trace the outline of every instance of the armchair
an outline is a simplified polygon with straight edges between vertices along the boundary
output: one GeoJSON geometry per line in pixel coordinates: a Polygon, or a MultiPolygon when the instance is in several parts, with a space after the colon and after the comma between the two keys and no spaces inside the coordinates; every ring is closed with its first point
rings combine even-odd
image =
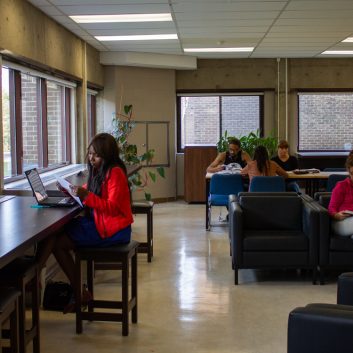
{"type": "Polygon", "coordinates": [[[288,330],[287,353],[330,353],[334,352],[345,353],[351,353],[353,345],[353,307],[348,305],[326,304],[310,304],[306,306],[294,309],[289,315],[288,322],[288,330]]]}
{"type": "Polygon", "coordinates": [[[288,320],[288,353],[329,353],[336,352],[345,353],[352,352],[353,342],[353,337],[352,333],[353,327],[353,273],[343,273],[338,277],[337,298],[338,305],[334,304],[309,304],[305,307],[299,307],[290,312],[288,320]]]}
{"type": "Polygon", "coordinates": [[[313,270],[313,283],[315,283],[318,263],[318,238],[319,212],[307,201],[294,193],[281,193],[277,195],[273,193],[240,193],[237,199],[230,198],[229,207],[229,219],[230,223],[229,234],[231,244],[232,266],[234,270],[234,282],[238,285],[238,269],[280,268],[308,268],[313,270]]]}

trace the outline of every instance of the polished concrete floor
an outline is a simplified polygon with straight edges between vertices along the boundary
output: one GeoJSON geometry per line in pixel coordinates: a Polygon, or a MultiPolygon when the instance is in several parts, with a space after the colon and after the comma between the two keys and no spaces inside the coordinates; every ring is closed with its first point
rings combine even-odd
{"type": "MultiPolygon", "coordinates": [[[[234,285],[229,253],[228,230],[226,225],[213,227],[211,232],[204,231],[204,205],[188,205],[180,200],[179,202],[154,205],[154,223],[155,249],[152,263],[147,263],[146,254],[140,254],[138,261],[138,324],[130,324],[130,334],[126,337],[121,336],[121,323],[97,322],[84,322],[82,335],[75,334],[75,316],[71,314],[64,315],[58,312],[41,311],[41,336],[42,352],[59,353],[81,352],[168,353],[184,353],[188,352],[209,353],[285,353],[287,341],[287,321],[289,312],[296,307],[312,302],[334,303],[336,299],[336,284],[333,276],[325,286],[312,285],[310,275],[301,274],[294,271],[264,271],[242,270],[239,275],[240,285],[234,285]]],[[[119,272],[106,271],[97,273],[96,280],[98,295],[112,297],[117,290],[119,272]]],[[[134,236],[137,240],[144,238],[145,226],[145,215],[138,215],[135,220],[134,229],[134,236]]],[[[217,216],[217,208],[213,215],[217,216]]]]}

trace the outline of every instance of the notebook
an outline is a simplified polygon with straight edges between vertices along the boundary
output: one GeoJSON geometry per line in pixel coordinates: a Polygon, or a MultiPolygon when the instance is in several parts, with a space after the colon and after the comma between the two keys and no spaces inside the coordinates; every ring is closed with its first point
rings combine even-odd
{"type": "Polygon", "coordinates": [[[69,207],[73,206],[77,203],[73,198],[69,197],[49,197],[46,191],[42,181],[38,172],[36,168],[28,170],[24,172],[32,189],[34,195],[39,205],[55,207],[69,207]]]}

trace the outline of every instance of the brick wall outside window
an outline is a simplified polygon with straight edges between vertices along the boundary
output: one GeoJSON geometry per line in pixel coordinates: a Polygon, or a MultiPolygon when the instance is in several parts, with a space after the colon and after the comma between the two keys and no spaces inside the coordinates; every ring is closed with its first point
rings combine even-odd
{"type": "MultiPolygon", "coordinates": [[[[37,102],[37,78],[21,73],[22,106],[23,162],[23,170],[39,166],[38,141],[42,141],[42,132],[39,127],[40,125],[37,109],[39,102],[37,102]]],[[[62,162],[63,158],[61,117],[62,119],[62,97],[63,91],[62,87],[54,83],[48,82],[47,87],[47,113],[48,135],[48,157],[49,165],[62,162]]]]}
{"type": "Polygon", "coordinates": [[[299,150],[345,150],[345,144],[349,144],[353,145],[353,94],[347,93],[340,94],[299,94],[299,150]]]}
{"type": "Polygon", "coordinates": [[[38,125],[37,118],[38,120],[37,101],[37,78],[27,75],[23,74],[21,75],[22,103],[22,114],[23,156],[23,170],[38,166],[38,125]]]}
{"type": "Polygon", "coordinates": [[[62,130],[61,124],[62,114],[62,99],[63,91],[62,87],[52,82],[48,82],[47,87],[47,104],[48,126],[48,163],[49,165],[61,162],[63,161],[62,130]]]}
{"type": "Polygon", "coordinates": [[[180,97],[181,101],[181,145],[196,144],[216,144],[220,137],[220,118],[222,115],[222,134],[227,130],[229,136],[240,136],[259,129],[260,117],[260,101],[259,96],[222,96],[220,101],[220,96],[206,96],[186,97],[180,97]],[[220,102],[222,107],[220,112],[220,102]]]}

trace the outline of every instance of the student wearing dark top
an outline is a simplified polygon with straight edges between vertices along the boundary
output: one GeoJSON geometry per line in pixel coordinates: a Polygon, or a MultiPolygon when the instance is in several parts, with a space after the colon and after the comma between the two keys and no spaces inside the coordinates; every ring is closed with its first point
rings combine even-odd
{"type": "MultiPolygon", "coordinates": [[[[296,157],[289,154],[289,145],[287,141],[286,140],[282,140],[278,142],[277,151],[277,156],[272,158],[272,160],[276,162],[280,167],[286,171],[292,171],[296,169],[298,169],[298,161],[296,157]]],[[[286,187],[287,191],[301,192],[298,184],[294,181],[290,181],[286,183],[286,187]]]]}
{"type": "Polygon", "coordinates": [[[247,162],[251,160],[250,156],[246,152],[241,150],[241,145],[239,140],[235,138],[229,139],[229,146],[228,151],[219,153],[215,160],[211,163],[207,169],[207,172],[214,173],[220,171],[224,169],[224,165],[227,165],[231,163],[238,163],[243,169],[247,162]]]}

